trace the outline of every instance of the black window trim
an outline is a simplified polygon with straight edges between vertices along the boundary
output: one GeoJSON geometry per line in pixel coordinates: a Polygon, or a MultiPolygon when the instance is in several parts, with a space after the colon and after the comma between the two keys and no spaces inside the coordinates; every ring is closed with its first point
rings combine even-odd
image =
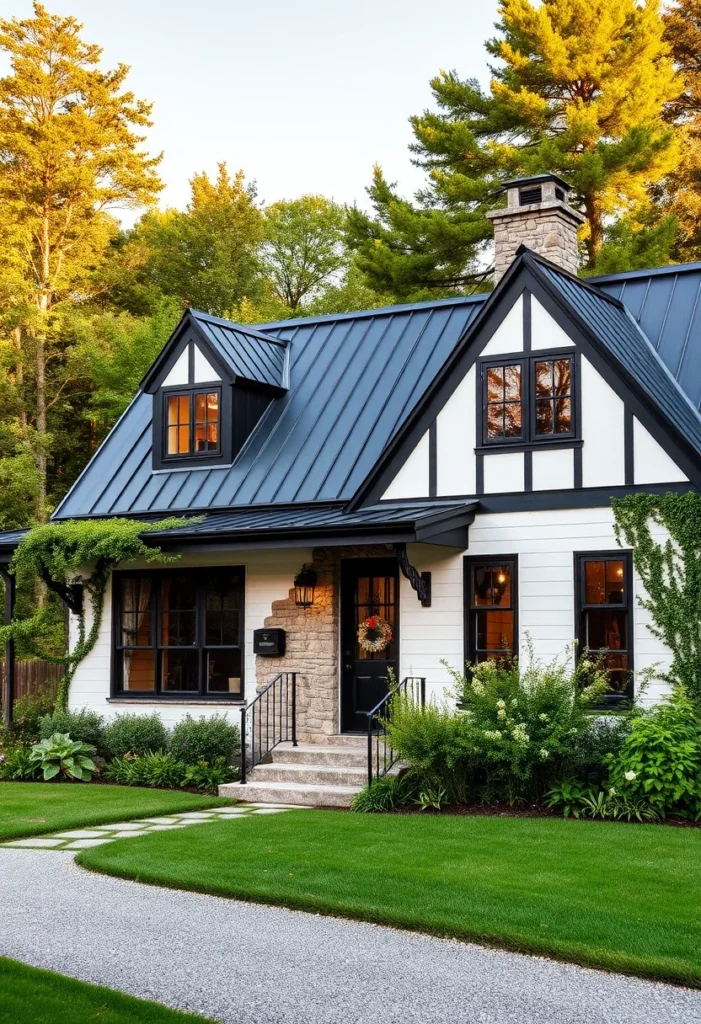
{"type": "MultiPolygon", "coordinates": [[[[183,469],[208,468],[216,466],[230,465],[233,461],[232,428],[233,386],[224,380],[215,382],[206,382],[160,387],[153,396],[153,452],[152,469],[173,471],[183,469]],[[173,455],[166,455],[167,435],[167,397],[176,394],[189,394],[191,398],[191,408],[195,408],[192,396],[196,393],[211,393],[219,392],[219,450],[173,455]]],[[[194,430],[194,419],[191,419],[191,429],[194,430]]]]}
{"type": "Polygon", "coordinates": [[[514,618],[513,630],[514,634],[514,648],[513,655],[518,657],[520,648],[519,617],[519,578],[518,553],[506,553],[504,554],[463,556],[463,601],[464,659],[465,663],[474,663],[476,650],[473,640],[473,619],[480,609],[472,607],[472,582],[473,568],[478,565],[502,565],[510,562],[512,568],[512,607],[514,618]]]}
{"type": "Polygon", "coordinates": [[[579,405],[580,358],[578,350],[573,347],[525,351],[481,357],[477,360],[477,383],[478,445],[475,449],[476,453],[495,450],[521,451],[553,446],[575,446],[581,443],[579,405]],[[567,433],[535,435],[535,362],[569,358],[572,364],[571,404],[572,430],[567,433]],[[522,370],[522,423],[525,428],[519,438],[488,438],[487,431],[486,371],[489,367],[521,364],[522,370]]]}
{"type": "Polygon", "coordinates": [[[174,567],[158,569],[113,570],[111,581],[112,617],[110,699],[174,703],[245,703],[245,655],[246,567],[242,564],[201,567],[174,567]],[[165,649],[188,649],[163,646],[158,642],[161,607],[161,579],[170,574],[190,574],[197,579],[196,633],[198,642],[191,647],[199,653],[199,690],[163,692],[161,688],[161,651],[165,649]],[[121,625],[121,581],[125,578],[150,578],[152,582],[151,603],[151,647],[143,648],[155,652],[155,685],[153,690],[143,691],[125,690],[122,685],[122,652],[124,648],[120,643],[121,625]],[[240,580],[240,594],[239,645],[213,645],[204,643],[204,602],[202,598],[206,582],[215,571],[238,573],[240,580]],[[241,653],[241,693],[207,693],[204,665],[204,656],[207,650],[228,650],[238,648],[241,653]]]}
{"type": "Polygon", "coordinates": [[[634,696],[635,683],[634,616],[634,603],[633,599],[634,571],[632,549],[609,549],[602,551],[574,551],[574,599],[576,656],[578,660],[581,655],[585,638],[584,618],[587,611],[606,609],[623,609],[627,615],[626,638],[626,649],[629,678],[626,690],[622,693],[609,693],[604,695],[599,703],[603,707],[612,707],[629,702],[634,696]],[[622,561],[624,565],[624,582],[628,580],[628,584],[624,589],[624,604],[588,605],[585,598],[585,577],[583,566],[585,561],[622,561]]]}

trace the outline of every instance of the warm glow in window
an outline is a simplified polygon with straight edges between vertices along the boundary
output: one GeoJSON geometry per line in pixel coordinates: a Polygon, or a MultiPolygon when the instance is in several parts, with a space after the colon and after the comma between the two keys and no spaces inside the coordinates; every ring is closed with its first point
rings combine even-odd
{"type": "Polygon", "coordinates": [[[218,391],[212,392],[194,392],[182,394],[171,394],[167,396],[166,413],[166,455],[173,456],[214,452],[219,451],[220,435],[220,396],[218,391]]]}

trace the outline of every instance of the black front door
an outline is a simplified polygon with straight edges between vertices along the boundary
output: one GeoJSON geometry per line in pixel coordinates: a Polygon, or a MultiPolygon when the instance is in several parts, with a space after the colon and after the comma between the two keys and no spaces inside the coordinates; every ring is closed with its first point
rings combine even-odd
{"type": "Polygon", "coordinates": [[[388,693],[390,669],[397,676],[398,668],[399,638],[398,634],[399,608],[398,565],[394,558],[378,558],[342,561],[341,578],[341,727],[343,732],[365,731],[367,727],[367,713],[388,693]],[[358,634],[364,623],[367,635],[364,643],[358,634]],[[367,650],[368,645],[382,648],[377,650],[367,650]]]}

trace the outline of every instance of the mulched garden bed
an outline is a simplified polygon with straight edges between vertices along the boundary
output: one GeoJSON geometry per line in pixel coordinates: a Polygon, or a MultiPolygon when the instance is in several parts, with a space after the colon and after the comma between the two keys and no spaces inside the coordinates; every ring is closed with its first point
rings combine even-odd
{"type": "MultiPolygon", "coordinates": [[[[512,805],[496,803],[498,804],[465,804],[453,805],[437,810],[433,808],[421,809],[419,805],[409,804],[383,813],[403,815],[423,815],[479,816],[521,818],[563,818],[561,812],[535,804],[512,805]]],[[[633,820],[629,822],[624,819],[602,819],[582,818],[569,820],[608,822],[669,826],[683,828],[701,828],[701,821],[695,822],[680,818],[670,817],[659,821],[641,821],[633,820]]]]}

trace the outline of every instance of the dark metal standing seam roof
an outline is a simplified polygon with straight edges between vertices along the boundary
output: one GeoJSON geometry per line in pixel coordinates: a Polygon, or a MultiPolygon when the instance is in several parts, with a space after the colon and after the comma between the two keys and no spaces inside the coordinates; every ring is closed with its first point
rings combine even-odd
{"type": "Polygon", "coordinates": [[[701,456],[701,417],[689,398],[655,350],[630,312],[609,296],[597,294],[596,289],[565,274],[559,272],[546,262],[527,257],[531,262],[536,262],[539,270],[555,287],[591,329],[600,341],[616,358],[635,381],[666,415],[701,456]]]}
{"type": "Polygon", "coordinates": [[[623,302],[672,374],[692,401],[695,408],[701,408],[701,263],[686,264],[590,279],[590,283],[623,302]]]}
{"type": "Polygon", "coordinates": [[[196,322],[208,341],[224,361],[229,365],[236,376],[246,380],[283,388],[287,386],[287,345],[278,339],[263,334],[252,328],[244,328],[230,322],[196,311],[191,311],[190,315],[196,322]]]}
{"type": "Polygon", "coordinates": [[[57,510],[56,517],[132,515],[279,503],[349,501],[376,462],[382,450],[413,409],[483,303],[483,295],[305,320],[294,320],[265,326],[265,333],[289,344],[290,390],[273,401],[232,466],[207,469],[152,471],[151,395],[139,393],[57,510]]]}

